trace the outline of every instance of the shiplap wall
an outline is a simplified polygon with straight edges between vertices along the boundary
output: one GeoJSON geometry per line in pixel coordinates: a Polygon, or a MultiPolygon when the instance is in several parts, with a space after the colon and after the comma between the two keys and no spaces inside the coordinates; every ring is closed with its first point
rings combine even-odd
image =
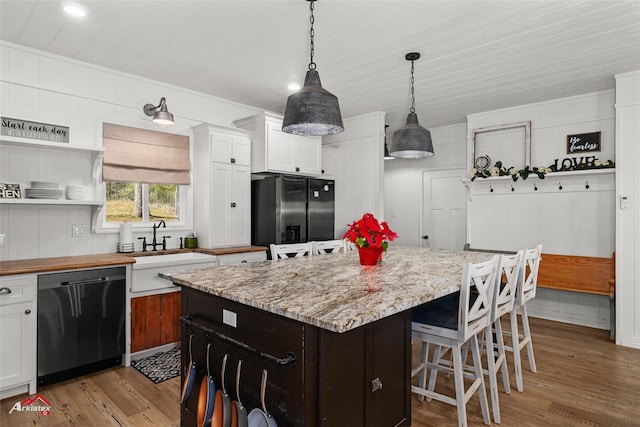
{"type": "MultiPolygon", "coordinates": [[[[514,183],[509,177],[498,179],[477,179],[469,184],[468,215],[468,241],[472,247],[511,250],[543,244],[543,252],[584,256],[611,257],[615,247],[615,172],[611,170],[604,173],[568,174],[557,173],[549,175],[543,180],[532,177],[514,183]]],[[[531,166],[548,166],[556,160],[580,155],[566,153],[566,136],[570,134],[601,131],[601,152],[587,153],[603,160],[615,159],[615,138],[614,91],[605,91],[477,114],[469,115],[467,123],[468,142],[467,169],[471,170],[472,134],[473,129],[531,120],[531,166]]],[[[539,289],[538,295],[528,306],[530,315],[609,330],[609,297],[543,289],[539,289]]],[[[514,144],[520,144],[522,139],[515,139],[514,144]]],[[[492,163],[501,159],[493,158],[492,163]]]]}
{"type": "MultiPolygon", "coordinates": [[[[542,239],[546,252],[598,256],[610,256],[614,249],[614,210],[612,205],[614,196],[614,172],[586,177],[580,176],[549,177],[544,180],[532,178],[514,183],[515,192],[511,192],[512,181],[508,178],[495,181],[479,179],[470,187],[468,208],[469,228],[468,241],[479,247],[506,249],[510,242],[517,246],[532,246],[538,242],[541,230],[549,236],[542,239]],[[509,207],[497,208],[500,203],[508,204],[512,200],[514,206],[535,206],[523,214],[522,219],[534,220],[527,225],[518,226],[519,217],[509,213],[509,207]],[[506,239],[497,230],[510,217],[519,233],[506,239]],[[491,213],[477,215],[472,212],[477,204],[491,213]],[[576,205],[573,201],[576,196],[584,200],[576,205]],[[580,209],[584,209],[584,202],[589,206],[580,217],[580,209]],[[495,192],[489,193],[489,185],[493,186],[495,192]],[[584,187],[588,179],[590,190],[584,187]],[[486,220],[499,217],[501,221],[486,220]],[[560,182],[564,190],[557,190],[560,182]]],[[[390,225],[401,236],[395,244],[419,246],[421,233],[422,171],[468,168],[470,149],[467,143],[467,136],[474,128],[532,120],[532,165],[550,165],[555,158],[570,157],[566,153],[566,134],[601,130],[603,151],[596,155],[602,159],[613,159],[615,155],[614,144],[614,132],[613,91],[606,91],[483,113],[468,116],[470,123],[431,129],[436,155],[426,159],[391,160],[385,162],[385,215],[390,225]]],[[[609,303],[607,297],[543,289],[539,289],[538,296],[530,305],[530,311],[534,316],[605,329],[609,329],[609,303]]]]}
{"type": "MultiPolygon", "coordinates": [[[[154,130],[158,129],[141,110],[145,103],[157,104],[162,96],[166,97],[169,110],[175,115],[176,125],[165,131],[191,135],[190,127],[205,122],[231,127],[233,120],[259,113],[258,109],[151,80],[110,70],[16,45],[2,42],[0,46],[0,84],[1,100],[0,111],[2,116],[68,126],[70,130],[70,143],[76,145],[101,146],[101,125],[103,121],[154,130]]],[[[0,259],[7,260],[115,252],[118,233],[91,234],[92,208],[85,206],[0,205],[0,231],[6,235],[5,245],[0,250],[0,259]],[[71,237],[71,224],[87,224],[87,234],[82,237],[71,237]]],[[[89,154],[47,150],[37,150],[2,146],[0,150],[0,182],[8,182],[9,176],[27,183],[33,180],[58,182],[62,184],[88,184],[91,180],[91,160],[89,154]]],[[[171,238],[170,247],[177,247],[179,237],[187,234],[190,230],[186,229],[171,238]]],[[[149,230],[133,237],[151,236],[149,230]]]]}
{"type": "Polygon", "coordinates": [[[323,145],[335,147],[336,164],[335,177],[336,181],[335,198],[335,237],[340,239],[347,229],[347,225],[361,218],[364,213],[368,212],[373,213],[378,219],[384,219],[384,207],[383,194],[384,172],[383,159],[385,114],[381,112],[374,112],[366,115],[343,119],[345,130],[338,134],[323,137],[323,145]]]}
{"type": "Polygon", "coordinates": [[[638,314],[640,306],[640,145],[640,70],[616,76],[616,155],[617,165],[616,188],[617,194],[616,203],[616,280],[617,324],[616,343],[633,347],[640,348],[640,318],[638,314]],[[628,209],[621,209],[620,200],[623,196],[627,197],[628,209]]]}

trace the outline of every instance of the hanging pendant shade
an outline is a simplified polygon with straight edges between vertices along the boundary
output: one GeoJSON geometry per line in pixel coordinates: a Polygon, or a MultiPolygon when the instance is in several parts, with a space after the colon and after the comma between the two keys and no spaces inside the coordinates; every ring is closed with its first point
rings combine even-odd
{"type": "Polygon", "coordinates": [[[431,137],[430,131],[418,124],[418,118],[416,114],[412,112],[408,114],[405,126],[394,132],[391,144],[389,149],[391,156],[399,158],[420,158],[429,157],[434,155],[433,145],[431,137]]]}
{"type": "Polygon", "coordinates": [[[322,88],[318,72],[310,69],[306,74],[304,85],[299,91],[289,96],[286,105],[282,130],[287,133],[310,136],[328,135],[342,132],[344,129],[337,97],[326,90],[322,88]]]}
{"type": "Polygon", "coordinates": [[[283,122],[282,131],[291,134],[310,136],[323,136],[342,132],[344,129],[337,97],[329,92],[322,88],[319,75],[314,60],[314,0],[308,0],[310,4],[310,62],[305,78],[304,86],[297,92],[288,97],[283,122]]]}
{"type": "Polygon", "coordinates": [[[405,59],[411,62],[411,104],[410,111],[407,117],[406,124],[394,133],[389,150],[392,156],[398,158],[421,158],[433,156],[434,152],[430,131],[419,125],[417,116],[415,112],[414,72],[414,61],[420,59],[420,54],[416,52],[412,52],[405,55],[405,59]]]}

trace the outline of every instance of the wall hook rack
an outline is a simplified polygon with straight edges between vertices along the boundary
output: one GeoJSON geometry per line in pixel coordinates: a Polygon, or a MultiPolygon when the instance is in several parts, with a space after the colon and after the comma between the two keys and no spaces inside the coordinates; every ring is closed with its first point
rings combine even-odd
{"type": "Polygon", "coordinates": [[[279,358],[270,354],[261,351],[247,344],[227,336],[199,323],[193,321],[193,317],[189,314],[180,317],[180,322],[189,327],[194,327],[203,331],[208,335],[209,334],[213,335],[222,340],[233,344],[243,349],[256,354],[262,358],[271,362],[279,366],[283,366],[296,367],[296,357],[295,353],[291,351],[287,352],[285,358],[279,358]]]}
{"type": "Polygon", "coordinates": [[[538,189],[537,185],[534,183],[534,191],[537,191],[538,189]]]}
{"type": "Polygon", "coordinates": [[[514,192],[515,190],[514,186],[513,185],[512,183],[511,186],[511,191],[514,192]]]}
{"type": "Polygon", "coordinates": [[[490,187],[490,192],[493,192],[494,190],[492,186],[490,184],[489,189],[490,187]]]}
{"type": "Polygon", "coordinates": [[[558,189],[561,190],[563,189],[562,185],[560,182],[559,185],[558,189]]]}
{"type": "Polygon", "coordinates": [[[587,189],[587,191],[590,187],[588,181],[586,181],[585,185],[585,189],[587,189]]]}

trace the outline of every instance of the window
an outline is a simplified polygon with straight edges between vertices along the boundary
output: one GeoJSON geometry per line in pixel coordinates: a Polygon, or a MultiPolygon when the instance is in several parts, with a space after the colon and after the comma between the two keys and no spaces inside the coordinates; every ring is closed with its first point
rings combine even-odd
{"type": "Polygon", "coordinates": [[[184,222],[181,214],[182,196],[181,198],[182,186],[171,184],[145,184],[126,182],[106,182],[106,200],[105,219],[107,223],[131,222],[144,223],[160,221],[179,223],[184,222]]]}
{"type": "Polygon", "coordinates": [[[190,215],[193,195],[190,185],[190,149],[189,136],[130,127],[103,122],[103,143],[105,151],[102,163],[102,179],[105,184],[105,204],[101,224],[96,228],[104,230],[112,230],[119,227],[122,222],[131,222],[135,228],[144,229],[161,220],[169,226],[187,228],[191,226],[190,215]]]}

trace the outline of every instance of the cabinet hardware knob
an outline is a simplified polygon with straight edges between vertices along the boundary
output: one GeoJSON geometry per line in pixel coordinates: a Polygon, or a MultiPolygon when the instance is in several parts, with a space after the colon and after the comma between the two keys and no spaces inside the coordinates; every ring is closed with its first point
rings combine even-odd
{"type": "Polygon", "coordinates": [[[299,166],[298,168],[297,166],[295,169],[296,172],[299,172],[300,170],[299,166]]]}
{"type": "Polygon", "coordinates": [[[236,202],[231,202],[230,206],[233,208],[234,207],[236,207],[236,202]]]}
{"type": "Polygon", "coordinates": [[[425,240],[428,240],[429,236],[428,235],[424,235],[421,237],[425,240]]]}
{"type": "Polygon", "coordinates": [[[31,313],[31,311],[32,310],[29,309],[25,310],[25,314],[27,314],[27,315],[31,313]]]}
{"type": "Polygon", "coordinates": [[[230,163],[236,163],[236,159],[235,158],[231,158],[230,161],[230,163]]]}
{"type": "Polygon", "coordinates": [[[371,381],[371,391],[374,392],[375,392],[382,389],[383,387],[382,381],[381,381],[379,377],[377,377],[371,381]]]}
{"type": "Polygon", "coordinates": [[[3,288],[0,288],[0,295],[10,294],[12,292],[10,288],[5,287],[1,287],[3,288]]]}
{"type": "Polygon", "coordinates": [[[323,169],[321,169],[321,173],[324,174],[325,172],[325,170],[323,169]]]}

